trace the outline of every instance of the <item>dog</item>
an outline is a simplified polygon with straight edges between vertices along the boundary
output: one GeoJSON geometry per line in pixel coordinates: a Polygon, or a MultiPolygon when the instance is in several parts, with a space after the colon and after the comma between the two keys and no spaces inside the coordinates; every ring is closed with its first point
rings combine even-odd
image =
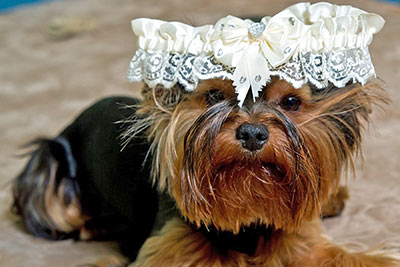
{"type": "MultiPolygon", "coordinates": [[[[250,86],[245,83],[250,76],[236,76],[242,66],[235,65],[236,70],[227,69],[222,76],[194,80],[189,74],[192,66],[198,66],[191,53],[178,60],[176,54],[168,54],[168,64],[158,55],[149,50],[147,65],[139,67],[146,47],[133,58],[131,77],[134,81],[138,70],[149,71],[140,79],[145,80],[141,101],[127,97],[114,97],[101,100],[85,111],[54,139],[42,138],[32,143],[36,146],[26,167],[16,179],[13,187],[14,209],[22,218],[27,229],[34,235],[51,239],[75,238],[80,239],[115,239],[121,241],[121,248],[131,259],[131,266],[306,266],[379,267],[400,266],[399,258],[382,251],[351,252],[329,240],[321,229],[321,214],[327,216],[339,214],[347,194],[339,187],[342,173],[353,168],[353,158],[360,150],[363,130],[368,124],[373,108],[389,102],[380,81],[369,77],[367,83],[362,76],[353,77],[342,86],[329,82],[323,83],[307,82],[299,86],[285,76],[272,74],[256,75],[250,86]],[[173,67],[182,66],[179,81],[171,84],[169,78],[174,77],[173,67]],[[158,80],[161,67],[167,72],[164,80],[158,80]],[[335,203],[333,211],[321,207],[335,203]]],[[[198,31],[213,33],[211,40],[220,40],[225,26],[232,30],[243,24],[250,48],[243,59],[254,58],[251,50],[268,24],[266,20],[248,25],[229,16],[214,27],[203,27],[198,31]]],[[[217,51],[213,58],[206,58],[203,65],[218,74],[225,70],[216,67],[221,62],[232,68],[223,57],[225,50],[216,43],[217,51]]],[[[134,32],[161,25],[160,21],[141,20],[133,23],[134,32]]],[[[293,16],[285,20],[288,26],[298,23],[293,16]]],[[[172,24],[166,26],[187,29],[180,24],[172,24]]],[[[326,8],[327,3],[322,3],[314,8],[326,8]]],[[[310,8],[309,4],[299,4],[299,7],[310,8]]],[[[335,76],[340,85],[343,77],[335,76]]],[[[151,35],[152,42],[158,38],[151,35]]]]}
{"type": "Polygon", "coordinates": [[[360,147],[362,129],[368,121],[372,106],[387,102],[383,90],[376,81],[364,86],[353,84],[341,89],[333,87],[322,92],[308,85],[298,90],[285,81],[276,79],[267,86],[262,96],[253,104],[249,98],[241,109],[237,105],[231,81],[216,79],[202,82],[195,94],[187,95],[178,85],[170,89],[159,87],[152,89],[145,87],[143,102],[127,97],[114,97],[101,100],[85,111],[54,139],[40,139],[34,142],[36,146],[26,167],[16,179],[14,186],[14,208],[22,217],[26,228],[36,236],[52,239],[76,238],[85,240],[111,238],[121,241],[123,251],[137,262],[132,266],[397,266],[398,262],[384,255],[353,253],[333,244],[323,235],[320,225],[321,206],[338,187],[342,169],[352,166],[352,156],[360,147]],[[160,179],[157,190],[150,179],[153,171],[160,179]],[[126,135],[132,138],[122,150],[121,140],[126,135]],[[147,133],[130,136],[130,131],[147,133]],[[149,150],[155,155],[151,158],[147,155],[149,150]]]}

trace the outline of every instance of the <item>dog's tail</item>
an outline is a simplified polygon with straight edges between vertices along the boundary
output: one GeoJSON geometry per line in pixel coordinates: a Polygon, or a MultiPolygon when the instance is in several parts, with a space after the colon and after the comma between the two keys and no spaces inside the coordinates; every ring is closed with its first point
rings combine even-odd
{"type": "Polygon", "coordinates": [[[25,168],[16,178],[13,185],[13,210],[22,217],[25,225],[29,232],[36,236],[51,239],[63,239],[68,238],[84,225],[85,221],[80,200],[80,191],[78,183],[76,179],[77,173],[77,166],[68,141],[62,137],[58,137],[54,139],[39,139],[29,144],[37,148],[30,153],[31,157],[25,168]]]}

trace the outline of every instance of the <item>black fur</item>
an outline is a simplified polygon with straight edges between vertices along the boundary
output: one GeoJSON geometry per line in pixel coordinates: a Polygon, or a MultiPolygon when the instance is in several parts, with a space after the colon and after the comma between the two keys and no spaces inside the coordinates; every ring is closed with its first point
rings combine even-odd
{"type": "Polygon", "coordinates": [[[51,223],[43,223],[43,219],[38,217],[45,215],[45,209],[38,213],[38,209],[43,209],[43,194],[46,189],[51,164],[57,163],[56,184],[65,179],[70,181],[64,195],[66,203],[75,197],[79,198],[85,215],[92,217],[84,226],[89,229],[98,229],[105,233],[98,239],[115,239],[121,241],[123,252],[134,259],[137,252],[151,231],[155,220],[158,207],[158,194],[149,181],[150,169],[149,164],[142,164],[150,146],[145,139],[135,138],[121,151],[120,136],[124,128],[122,124],[117,122],[126,119],[135,112],[134,105],[138,105],[138,100],[126,97],[112,97],[101,100],[87,109],[55,139],[41,139],[33,143],[38,147],[31,154],[31,158],[22,173],[16,178],[14,186],[14,207],[17,213],[22,215],[26,227],[33,235],[50,239],[62,239],[77,235],[77,233],[66,234],[55,230],[51,223]],[[43,174],[46,179],[42,182],[37,178],[43,174]]]}
{"type": "MultiPolygon", "coordinates": [[[[264,225],[253,225],[241,228],[239,232],[236,235],[229,231],[221,231],[212,226],[207,228],[202,226],[198,229],[210,242],[214,249],[224,256],[228,256],[229,250],[234,250],[249,255],[253,255],[256,251],[261,235],[265,240],[269,240],[271,236],[273,231],[276,231],[272,227],[268,227],[264,225]]],[[[197,226],[192,225],[196,230],[197,226]]]]}
{"type": "MultiPolygon", "coordinates": [[[[91,218],[84,226],[89,229],[99,230],[104,233],[97,238],[102,239],[111,239],[120,241],[124,253],[134,260],[144,241],[154,232],[161,228],[168,217],[179,216],[174,203],[167,193],[158,194],[150,181],[151,165],[150,159],[146,161],[150,146],[145,137],[135,136],[122,150],[121,135],[126,129],[125,124],[116,122],[127,120],[136,112],[135,106],[139,104],[138,100],[127,97],[111,97],[102,100],[87,109],[70,125],[54,139],[40,139],[33,143],[38,148],[31,153],[31,158],[25,168],[16,179],[14,185],[14,208],[23,218],[26,227],[33,235],[51,239],[62,239],[77,236],[77,232],[67,233],[57,230],[53,222],[47,217],[43,202],[43,195],[47,187],[52,168],[57,165],[56,180],[56,188],[62,181],[66,186],[63,201],[68,203],[77,197],[80,201],[84,214],[91,218]]],[[[196,121],[185,136],[184,144],[185,150],[184,169],[189,173],[188,177],[194,177],[196,162],[194,158],[197,152],[195,143],[199,135],[203,135],[202,152],[208,154],[211,162],[213,152],[210,148],[223,123],[229,119],[229,115],[237,108],[235,101],[223,100],[207,109],[196,121]]],[[[265,238],[269,237],[271,229],[260,227],[242,229],[237,236],[229,232],[218,232],[214,229],[207,229],[202,226],[199,230],[210,240],[214,247],[220,250],[229,248],[249,254],[254,253],[256,242],[256,233],[262,233],[265,238]]],[[[296,172],[302,170],[302,161],[297,152],[301,150],[309,154],[301,133],[285,114],[272,107],[263,106],[259,109],[275,115],[275,123],[284,129],[292,144],[293,156],[296,161],[296,172]]],[[[359,138],[359,126],[354,112],[335,121],[344,132],[349,145],[359,138]],[[355,125],[355,130],[351,132],[346,124],[355,125]]],[[[180,94],[177,94],[173,101],[179,102],[180,94]]],[[[200,194],[192,197],[202,197],[200,194]]]]}
{"type": "Polygon", "coordinates": [[[65,179],[66,188],[64,198],[64,202],[69,203],[73,197],[80,197],[80,190],[76,178],[76,162],[72,157],[70,148],[68,142],[62,137],[58,137],[53,140],[47,139],[37,139],[28,145],[38,147],[30,153],[31,157],[22,173],[16,178],[13,190],[14,201],[13,206],[14,211],[23,217],[24,224],[28,231],[36,236],[48,239],[60,239],[71,238],[70,234],[55,230],[56,226],[47,215],[44,200],[45,191],[50,181],[51,169],[55,168],[55,164],[58,164],[55,183],[57,189],[61,179],[65,179]]]}

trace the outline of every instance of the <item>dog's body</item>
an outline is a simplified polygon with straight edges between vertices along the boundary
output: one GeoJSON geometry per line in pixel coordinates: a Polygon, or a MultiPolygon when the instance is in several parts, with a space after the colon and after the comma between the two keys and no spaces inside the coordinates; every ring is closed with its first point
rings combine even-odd
{"type": "Polygon", "coordinates": [[[14,191],[15,201],[14,206],[23,217],[27,229],[35,235],[51,239],[61,239],[72,237],[84,239],[103,238],[122,240],[124,251],[133,257],[149,234],[153,226],[158,205],[158,199],[156,191],[149,180],[150,170],[148,164],[143,164],[150,144],[144,139],[138,139],[125,147],[121,152],[120,138],[122,126],[116,122],[127,118],[136,110],[124,107],[138,104],[137,100],[126,97],[112,97],[100,101],[85,111],[54,140],[39,139],[36,143],[39,147],[32,154],[32,158],[23,173],[18,177],[14,191]],[[38,195],[32,195],[32,188],[40,188],[38,195]],[[26,205],[36,205],[29,210],[26,205]],[[125,251],[126,244],[129,248],[125,251]]]}
{"type": "Polygon", "coordinates": [[[343,167],[351,162],[351,156],[360,145],[362,124],[368,121],[371,103],[385,101],[376,85],[352,86],[343,89],[333,88],[320,92],[306,86],[297,90],[281,80],[274,80],[254,104],[248,100],[240,110],[236,105],[230,81],[211,80],[201,83],[196,93],[184,94],[178,85],[171,89],[144,87],[144,102],[125,97],[107,98],[97,103],[84,112],[54,140],[41,140],[25,170],[17,178],[14,187],[14,206],[23,219],[29,231],[38,236],[57,239],[73,236],[83,239],[110,238],[122,241],[124,250],[134,261],[133,266],[366,266],[400,266],[397,260],[382,253],[351,253],[329,241],[322,232],[320,225],[321,205],[327,202],[329,195],[336,192],[343,167]],[[245,135],[251,135],[257,131],[257,140],[246,139],[245,135]]]}

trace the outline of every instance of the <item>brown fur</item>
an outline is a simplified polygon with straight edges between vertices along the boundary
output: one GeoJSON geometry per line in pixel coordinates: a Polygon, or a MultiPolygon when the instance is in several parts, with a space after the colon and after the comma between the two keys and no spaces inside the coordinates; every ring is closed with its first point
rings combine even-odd
{"type": "Polygon", "coordinates": [[[217,267],[247,267],[251,266],[286,267],[381,267],[393,267],[400,266],[399,261],[382,252],[352,253],[330,242],[327,237],[323,235],[319,220],[304,223],[297,233],[286,233],[282,231],[275,231],[269,240],[264,240],[260,238],[257,249],[254,255],[249,255],[235,251],[230,251],[225,255],[218,253],[206,239],[197,231],[178,219],[174,219],[167,223],[159,234],[148,239],[145,243],[135,263],[129,266],[134,267],[144,266],[149,267],[157,266],[192,267],[198,266],[217,267]]]}
{"type": "Polygon", "coordinates": [[[345,201],[348,200],[349,196],[348,188],[345,186],[340,186],[337,192],[333,194],[330,195],[328,202],[327,202],[322,206],[321,217],[323,218],[327,218],[336,216],[340,215],[343,210],[345,206],[345,201]]]}
{"type": "Polygon", "coordinates": [[[24,171],[18,176],[13,188],[14,199],[13,208],[15,212],[23,217],[28,230],[33,232],[38,236],[42,236],[51,239],[55,239],[66,234],[71,233],[83,227],[85,223],[89,218],[83,213],[78,193],[73,189],[75,181],[70,179],[60,179],[60,181],[56,181],[59,168],[57,160],[52,157],[49,152],[48,141],[43,139],[32,143],[32,145],[38,144],[40,147],[32,152],[32,157],[24,171]],[[42,144],[41,149],[39,144],[42,144]]]}
{"type": "Polygon", "coordinates": [[[64,196],[65,185],[62,181],[57,190],[55,185],[56,167],[51,168],[50,180],[45,192],[44,197],[46,212],[48,216],[50,221],[55,224],[55,228],[56,230],[68,233],[73,231],[82,227],[87,219],[82,213],[81,205],[79,200],[77,198],[73,198],[69,203],[65,203],[64,196]]]}
{"type": "Polygon", "coordinates": [[[153,161],[153,179],[161,190],[168,190],[185,220],[197,226],[214,227],[218,230],[236,233],[244,227],[252,225],[266,225],[275,229],[270,239],[264,241],[261,237],[254,256],[231,250],[227,255],[219,254],[195,227],[176,219],[166,224],[159,234],[148,239],[142,248],[134,266],[342,266],[400,266],[399,262],[382,254],[351,253],[331,243],[322,233],[318,222],[322,205],[327,202],[330,194],[335,194],[339,187],[340,176],[348,168],[353,169],[352,156],[360,149],[361,131],[368,122],[372,105],[388,102],[378,82],[371,82],[364,86],[354,84],[341,89],[336,88],[317,92],[305,85],[299,91],[285,81],[276,79],[266,86],[262,95],[254,104],[250,98],[239,109],[231,81],[216,80],[202,81],[197,89],[189,94],[184,94],[178,85],[171,89],[158,87],[154,89],[144,88],[144,99],[133,126],[126,134],[127,141],[133,136],[144,132],[152,143],[153,161]],[[268,143],[259,151],[255,153],[243,149],[235,136],[236,129],[243,123],[263,123],[269,130],[268,143]],[[297,111],[284,110],[279,104],[285,96],[298,96],[303,103],[297,111]],[[223,93],[225,99],[209,106],[206,99],[207,93],[216,89],[223,93]]]}
{"type": "Polygon", "coordinates": [[[170,102],[164,108],[165,96],[156,97],[160,88],[155,89],[143,106],[141,112],[150,114],[149,118],[155,121],[151,126],[149,135],[152,140],[154,155],[153,170],[161,189],[167,187],[172,193],[183,215],[196,224],[213,225],[220,229],[238,231],[240,227],[259,222],[292,231],[299,227],[303,221],[320,215],[320,204],[326,202],[331,188],[337,188],[343,165],[352,164],[351,155],[358,147],[360,139],[359,128],[355,130],[336,114],[352,112],[357,124],[367,119],[368,110],[372,102],[380,99],[369,97],[367,90],[380,90],[372,84],[363,88],[357,85],[318,99],[313,99],[307,86],[300,90],[296,90],[285,82],[278,80],[271,83],[267,88],[263,98],[249,108],[238,109],[235,102],[231,104],[226,101],[206,115],[204,95],[208,88],[219,88],[234,100],[233,87],[229,81],[204,81],[195,92],[182,101],[177,97],[175,109],[171,108],[170,102]],[[250,154],[243,150],[235,138],[235,130],[242,122],[263,122],[270,131],[269,145],[256,155],[250,154]],[[276,107],[282,97],[291,94],[300,95],[304,101],[300,111],[285,114],[276,107]],[[348,145],[344,135],[332,118],[342,123],[353,137],[354,144],[348,145]],[[292,133],[288,133],[283,120],[293,121],[294,129],[292,133]],[[293,141],[288,138],[290,134],[297,135],[297,147],[293,147],[293,141]]]}

